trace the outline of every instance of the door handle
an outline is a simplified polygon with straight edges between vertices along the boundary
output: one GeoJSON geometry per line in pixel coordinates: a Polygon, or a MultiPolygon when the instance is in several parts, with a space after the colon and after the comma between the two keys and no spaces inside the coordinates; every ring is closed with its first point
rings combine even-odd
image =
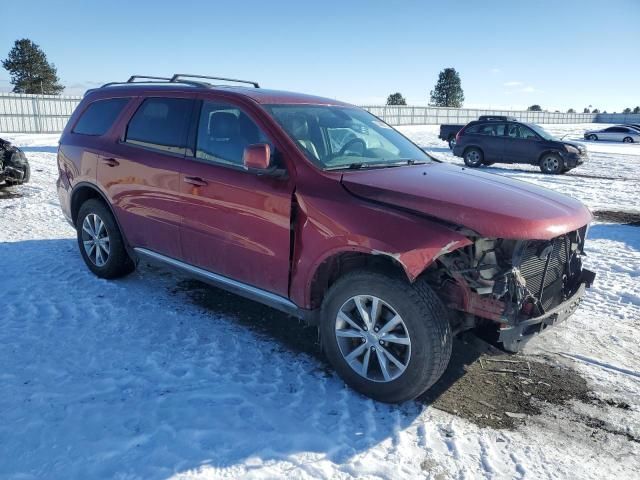
{"type": "Polygon", "coordinates": [[[115,167],[119,165],[119,163],[116,159],[112,158],[101,158],[100,161],[110,167],[115,167]]]}
{"type": "Polygon", "coordinates": [[[185,176],[183,180],[187,183],[198,186],[204,186],[208,185],[208,182],[199,177],[189,176],[185,176]]]}

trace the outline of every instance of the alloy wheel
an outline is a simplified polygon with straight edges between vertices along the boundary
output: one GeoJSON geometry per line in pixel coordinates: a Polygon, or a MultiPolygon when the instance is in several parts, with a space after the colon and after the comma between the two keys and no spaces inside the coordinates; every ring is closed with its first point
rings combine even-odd
{"type": "Polygon", "coordinates": [[[542,162],[543,167],[545,171],[550,172],[555,172],[559,171],[560,167],[560,162],[559,160],[556,156],[550,155],[544,158],[542,162]]]}
{"type": "Polygon", "coordinates": [[[335,324],[335,333],[340,352],[345,360],[353,370],[361,376],[371,381],[378,382],[390,382],[401,376],[408,366],[411,355],[411,341],[407,327],[401,317],[395,309],[378,297],[369,295],[359,295],[350,298],[343,304],[338,313],[335,324]]]}
{"type": "Polygon", "coordinates": [[[110,251],[110,241],[108,232],[105,224],[99,216],[93,213],[89,213],[84,219],[82,226],[82,242],[86,254],[93,264],[100,268],[108,262],[110,251]]]}
{"type": "Polygon", "coordinates": [[[466,155],[466,159],[468,163],[469,164],[475,166],[480,164],[481,162],[481,157],[480,153],[476,150],[470,150],[466,155]]]}

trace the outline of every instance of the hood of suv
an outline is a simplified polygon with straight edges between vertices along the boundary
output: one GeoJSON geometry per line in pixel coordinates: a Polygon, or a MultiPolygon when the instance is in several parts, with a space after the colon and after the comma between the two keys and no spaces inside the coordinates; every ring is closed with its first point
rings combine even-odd
{"type": "Polygon", "coordinates": [[[492,174],[488,174],[441,163],[420,166],[365,170],[345,173],[342,178],[342,183],[349,192],[362,198],[412,211],[472,229],[483,237],[511,239],[537,239],[546,240],[577,229],[590,222],[591,214],[581,202],[570,197],[527,183],[492,174]]]}

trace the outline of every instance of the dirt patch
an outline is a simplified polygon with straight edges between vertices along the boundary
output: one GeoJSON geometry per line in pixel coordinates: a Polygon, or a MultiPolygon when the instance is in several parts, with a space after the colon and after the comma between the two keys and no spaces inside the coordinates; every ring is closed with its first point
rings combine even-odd
{"type": "Polygon", "coordinates": [[[616,211],[602,210],[598,210],[593,212],[594,217],[599,220],[607,222],[619,223],[634,226],[640,226],[640,212],[626,212],[616,211]]]}
{"type": "Polygon", "coordinates": [[[605,432],[612,435],[622,436],[628,441],[635,443],[640,443],[640,438],[637,437],[626,431],[614,428],[611,427],[608,423],[601,419],[583,415],[579,418],[586,426],[593,429],[590,437],[594,437],[605,432]]]}
{"type": "Polygon", "coordinates": [[[443,377],[419,400],[436,408],[467,419],[479,426],[497,428],[513,428],[524,421],[528,416],[542,414],[542,404],[564,405],[570,400],[591,401],[590,391],[585,380],[574,371],[548,359],[544,361],[521,355],[508,354],[484,342],[471,334],[467,334],[461,339],[456,339],[451,362],[443,377]]]}

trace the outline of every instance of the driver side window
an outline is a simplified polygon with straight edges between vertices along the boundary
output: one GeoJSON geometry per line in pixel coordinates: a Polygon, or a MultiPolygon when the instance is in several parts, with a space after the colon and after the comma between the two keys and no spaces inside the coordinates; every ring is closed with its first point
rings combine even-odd
{"type": "Polygon", "coordinates": [[[266,135],[247,114],[233,106],[216,103],[204,100],[201,111],[197,135],[196,150],[196,158],[216,162],[238,166],[242,166],[244,150],[248,145],[264,143],[269,144],[273,153],[273,144],[266,135]]]}
{"type": "Polygon", "coordinates": [[[509,125],[508,134],[509,137],[523,139],[535,139],[536,137],[535,133],[532,130],[525,126],[516,124],[512,124],[514,125],[509,125]]]}

